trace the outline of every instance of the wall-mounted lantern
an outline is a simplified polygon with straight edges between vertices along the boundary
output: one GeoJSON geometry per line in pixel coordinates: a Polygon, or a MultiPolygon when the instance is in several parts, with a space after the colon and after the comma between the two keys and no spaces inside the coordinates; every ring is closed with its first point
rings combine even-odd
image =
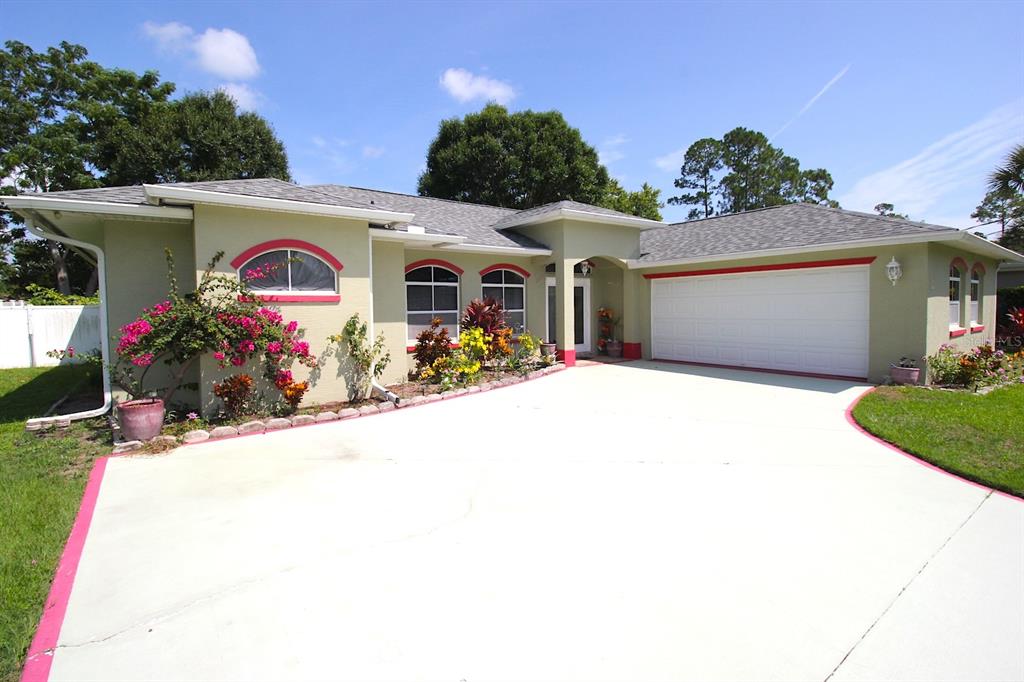
{"type": "Polygon", "coordinates": [[[897,281],[902,277],[902,268],[900,263],[893,256],[890,261],[886,266],[886,270],[887,276],[894,287],[897,281]]]}

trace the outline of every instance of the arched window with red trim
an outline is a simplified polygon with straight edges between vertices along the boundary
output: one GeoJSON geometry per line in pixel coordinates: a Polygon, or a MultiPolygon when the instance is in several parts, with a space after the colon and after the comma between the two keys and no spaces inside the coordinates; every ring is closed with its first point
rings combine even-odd
{"type": "Polygon", "coordinates": [[[459,288],[461,271],[432,260],[415,263],[408,266],[405,277],[407,300],[407,335],[409,343],[413,343],[420,332],[430,327],[434,318],[439,318],[453,339],[458,339],[460,306],[459,288]]]}
{"type": "Polygon", "coordinates": [[[516,333],[520,333],[525,329],[526,313],[526,278],[530,273],[520,268],[498,266],[481,270],[482,298],[486,299],[490,298],[502,304],[506,322],[516,333]]]}
{"type": "Polygon", "coordinates": [[[975,327],[980,325],[982,312],[981,308],[982,288],[984,269],[981,264],[975,264],[971,271],[970,286],[969,292],[970,298],[970,326],[975,327]]]}
{"type": "Polygon", "coordinates": [[[958,258],[951,263],[949,271],[949,325],[951,329],[960,328],[961,322],[962,278],[965,266],[958,258]]]}
{"type": "Polygon", "coordinates": [[[317,300],[338,295],[338,274],[343,267],[342,263],[329,252],[311,243],[293,239],[284,239],[265,242],[251,247],[231,261],[240,279],[244,279],[250,288],[265,300],[317,300]]]}

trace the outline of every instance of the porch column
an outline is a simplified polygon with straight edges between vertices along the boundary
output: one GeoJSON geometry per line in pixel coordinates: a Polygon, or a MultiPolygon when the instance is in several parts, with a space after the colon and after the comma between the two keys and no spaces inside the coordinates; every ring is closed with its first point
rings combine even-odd
{"type": "Polygon", "coordinates": [[[624,269],[622,273],[623,291],[623,305],[621,313],[623,339],[623,358],[638,359],[642,358],[640,311],[640,277],[635,270],[624,269]]]}
{"type": "Polygon", "coordinates": [[[575,329],[574,296],[575,277],[573,269],[576,261],[572,260],[558,259],[555,264],[556,294],[556,356],[568,367],[574,366],[576,361],[574,330],[575,329]]]}

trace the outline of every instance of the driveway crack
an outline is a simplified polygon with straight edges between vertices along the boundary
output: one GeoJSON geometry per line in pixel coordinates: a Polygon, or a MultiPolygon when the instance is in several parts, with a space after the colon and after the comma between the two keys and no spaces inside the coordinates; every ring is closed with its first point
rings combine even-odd
{"type": "Polygon", "coordinates": [[[949,543],[976,514],[984,504],[992,495],[994,491],[990,489],[978,504],[925,561],[871,624],[851,647],[828,675],[824,678],[823,682],[827,682],[831,679],[859,645],[865,640],[868,635],[893,607],[910,586],[924,571],[930,563],[949,543]]]}

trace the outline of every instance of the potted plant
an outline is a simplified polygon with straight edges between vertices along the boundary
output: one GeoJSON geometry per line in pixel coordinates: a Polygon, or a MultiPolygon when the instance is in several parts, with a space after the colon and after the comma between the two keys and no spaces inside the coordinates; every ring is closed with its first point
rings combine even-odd
{"type": "Polygon", "coordinates": [[[552,341],[550,342],[544,342],[540,343],[540,353],[542,357],[553,356],[556,354],[556,343],[552,341]]]}
{"type": "Polygon", "coordinates": [[[598,347],[602,353],[606,353],[609,357],[613,357],[617,358],[622,356],[622,342],[616,339],[615,335],[615,331],[620,323],[620,319],[614,316],[614,311],[610,308],[601,307],[597,310],[599,332],[598,347]]]}
{"type": "Polygon", "coordinates": [[[915,385],[919,384],[920,370],[914,359],[905,356],[900,359],[898,363],[892,364],[890,368],[890,376],[894,384],[903,385],[915,385]]]}

